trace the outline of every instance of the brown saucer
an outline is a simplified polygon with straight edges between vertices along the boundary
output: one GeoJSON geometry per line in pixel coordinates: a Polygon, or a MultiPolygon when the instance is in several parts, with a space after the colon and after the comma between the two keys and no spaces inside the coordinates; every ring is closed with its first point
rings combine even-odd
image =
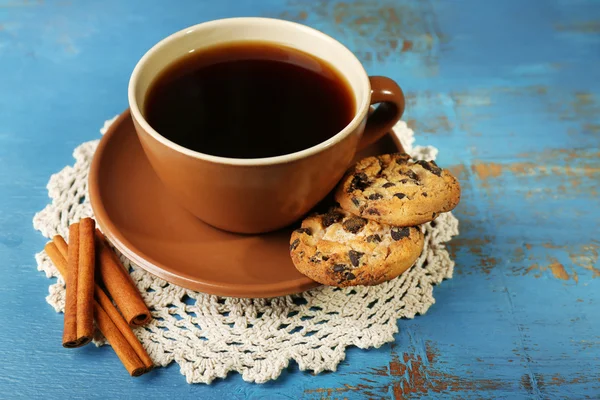
{"type": "MultiPolygon", "coordinates": [[[[93,159],[89,176],[89,191],[91,203],[98,223],[110,241],[128,258],[145,270],[169,282],[197,291],[222,296],[260,298],[296,294],[320,285],[302,275],[295,269],[289,256],[289,239],[292,228],[261,235],[242,235],[225,232],[207,225],[173,202],[154,173],[146,158],[136,135],[128,109],[114,123],[101,140],[93,159]]],[[[360,157],[399,151],[399,146],[394,135],[386,135],[382,140],[360,153],[360,157]]]]}

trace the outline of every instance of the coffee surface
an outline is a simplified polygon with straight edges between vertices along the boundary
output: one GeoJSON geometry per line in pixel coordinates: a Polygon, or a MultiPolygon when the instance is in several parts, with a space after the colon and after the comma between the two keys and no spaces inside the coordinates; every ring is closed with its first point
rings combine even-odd
{"type": "Polygon", "coordinates": [[[195,51],[169,65],[151,84],[145,100],[144,115],[149,124],[159,133],[170,140],[189,149],[210,155],[235,158],[257,158],[279,156],[307,149],[324,141],[341,131],[353,118],[355,111],[354,99],[349,85],[336,69],[324,61],[295,49],[262,42],[237,42],[195,51]]]}

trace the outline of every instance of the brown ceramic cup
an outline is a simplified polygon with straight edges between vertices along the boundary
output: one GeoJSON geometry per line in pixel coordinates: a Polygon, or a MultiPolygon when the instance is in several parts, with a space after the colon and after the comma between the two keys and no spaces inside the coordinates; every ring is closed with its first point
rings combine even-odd
{"type": "Polygon", "coordinates": [[[374,142],[391,129],[403,113],[405,105],[403,93],[399,86],[389,78],[368,76],[358,59],[343,45],[325,34],[306,26],[282,20],[261,18],[233,18],[208,22],[187,28],[164,39],[149,50],[136,65],[129,82],[128,97],[135,128],[145,153],[157,175],[168,191],[178,203],[203,221],[220,229],[240,233],[263,233],[285,227],[302,217],[331,191],[347,169],[357,150],[374,142]],[[149,125],[143,114],[145,97],[149,87],[159,73],[172,63],[189,52],[224,43],[244,40],[264,41],[293,47],[326,61],[337,69],[349,83],[355,100],[356,115],[345,128],[324,142],[298,152],[268,158],[238,159],[213,156],[190,150],[167,139],[149,125]],[[375,103],[380,103],[374,112],[370,112],[375,103]]]}

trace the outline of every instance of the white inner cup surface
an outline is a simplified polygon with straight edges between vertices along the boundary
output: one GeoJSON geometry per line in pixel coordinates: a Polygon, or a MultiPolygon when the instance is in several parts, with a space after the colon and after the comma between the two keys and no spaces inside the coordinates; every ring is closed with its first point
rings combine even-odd
{"type": "MultiPolygon", "coordinates": [[[[306,26],[288,21],[265,18],[233,18],[213,21],[190,27],[167,37],[150,49],[137,64],[132,74],[129,85],[129,101],[132,114],[145,130],[158,140],[184,153],[203,158],[215,160],[224,158],[201,154],[174,144],[153,130],[143,116],[144,104],[147,91],[158,75],[175,61],[192,52],[224,43],[247,41],[262,41],[295,48],[327,62],[340,72],[347,81],[354,95],[356,112],[352,121],[340,132],[328,140],[315,147],[331,145],[352,131],[362,120],[367,112],[370,99],[370,85],[368,77],[360,62],[352,52],[328,35],[306,26]]],[[[271,157],[271,159],[285,157],[290,158],[313,149],[313,147],[290,155],[271,157]]],[[[262,159],[239,159],[239,163],[252,164],[262,159]]]]}

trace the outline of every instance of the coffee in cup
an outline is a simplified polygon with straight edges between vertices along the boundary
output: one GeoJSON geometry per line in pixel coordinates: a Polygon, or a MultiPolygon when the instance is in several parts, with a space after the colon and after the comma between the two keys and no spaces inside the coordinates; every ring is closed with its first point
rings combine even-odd
{"type": "Polygon", "coordinates": [[[377,140],[392,128],[404,112],[404,98],[401,88],[387,77],[369,77],[358,59],[343,45],[324,33],[298,23],[268,18],[230,18],[202,23],[173,34],[153,46],[138,62],[131,76],[128,92],[131,114],[139,140],[151,165],[168,192],[180,205],[205,222],[220,229],[240,233],[262,233],[282,228],[296,221],[308,212],[334,188],[350,164],[357,150],[377,140]]]}
{"type": "Polygon", "coordinates": [[[264,42],[241,41],[230,42],[192,52],[168,65],[153,82],[146,96],[144,116],[152,128],[168,139],[190,150],[215,156],[245,159],[280,156],[307,149],[327,140],[342,130],[354,118],[355,106],[352,92],[346,79],[330,64],[309,54],[291,47],[264,42]]]}

